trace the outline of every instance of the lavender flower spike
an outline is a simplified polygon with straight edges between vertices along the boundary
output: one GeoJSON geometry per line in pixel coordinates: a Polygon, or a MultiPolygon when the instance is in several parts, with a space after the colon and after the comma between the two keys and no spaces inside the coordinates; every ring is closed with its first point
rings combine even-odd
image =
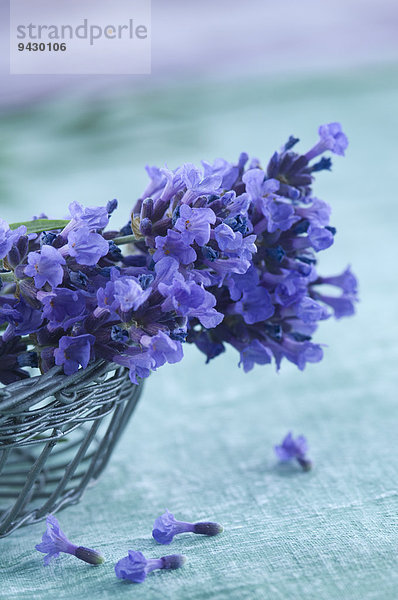
{"type": "Polygon", "coordinates": [[[175,535],[182,533],[189,532],[211,536],[217,535],[223,531],[223,527],[217,523],[209,522],[188,523],[188,522],[177,521],[172,513],[170,513],[166,508],[166,512],[155,520],[152,535],[157,542],[166,545],[171,543],[175,535]]]}
{"type": "Polygon", "coordinates": [[[51,513],[47,518],[47,528],[42,537],[42,542],[36,545],[35,549],[45,554],[44,560],[44,564],[48,565],[53,558],[57,558],[61,552],[71,554],[77,558],[93,565],[98,565],[104,563],[104,558],[95,550],[75,545],[69,541],[61,529],[58,521],[51,513]]]}
{"type": "Polygon", "coordinates": [[[293,459],[296,459],[305,472],[312,469],[312,461],[307,458],[306,456],[308,449],[308,443],[306,438],[301,435],[294,439],[291,431],[285,437],[281,444],[274,447],[275,452],[277,456],[283,463],[293,459]]]}
{"type": "Polygon", "coordinates": [[[135,583],[142,583],[150,572],[157,569],[176,569],[182,567],[186,560],[185,556],[177,554],[165,556],[158,559],[146,559],[142,553],[137,551],[129,550],[128,555],[117,562],[115,566],[115,571],[116,575],[119,579],[123,579],[131,581],[135,583]]]}

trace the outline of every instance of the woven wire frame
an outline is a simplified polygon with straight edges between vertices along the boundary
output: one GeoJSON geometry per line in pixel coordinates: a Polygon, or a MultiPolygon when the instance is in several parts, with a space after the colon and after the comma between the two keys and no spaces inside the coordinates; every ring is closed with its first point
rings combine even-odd
{"type": "Polygon", "coordinates": [[[143,384],[132,385],[126,369],[101,360],[68,377],[62,374],[60,367],[55,367],[43,375],[26,379],[0,388],[0,537],[4,537],[19,527],[43,520],[47,515],[79,501],[87,486],[95,482],[104,468],[141,395],[143,384]]]}

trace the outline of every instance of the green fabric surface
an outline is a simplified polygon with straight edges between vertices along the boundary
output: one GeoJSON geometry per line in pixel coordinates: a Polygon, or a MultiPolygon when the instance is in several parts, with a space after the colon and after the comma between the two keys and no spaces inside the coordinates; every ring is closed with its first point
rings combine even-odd
{"type": "Polygon", "coordinates": [[[120,97],[86,110],[77,99],[28,110],[1,123],[6,139],[0,164],[7,173],[2,185],[13,204],[1,208],[4,218],[25,216],[24,189],[36,214],[58,202],[57,217],[64,215],[60,206],[70,197],[93,205],[116,195],[126,211],[144,184],[143,161],[176,164],[224,154],[232,160],[241,149],[265,158],[292,133],[302,138],[302,149],[311,146],[318,124],[339,119],[352,142],[345,159],[335,157],[333,173],[319,173],[315,193],[332,204],[337,234],[335,246],[320,257],[321,273],[337,273],[350,263],[359,278],[361,301],[355,318],[323,323],[315,339],[326,344],[324,361],[301,372],[286,363],[278,375],[272,367],[257,367],[247,375],[237,368],[237,355],[232,349],[206,366],[200,352],[188,347],[183,363],[164,367],[150,377],[139,405],[99,483],[87,492],[81,503],[56,514],[70,540],[102,551],[107,562],[96,569],[65,555],[45,569],[41,555],[33,549],[44,530],[44,523],[26,527],[0,541],[0,598],[6,600],[95,599],[196,600],[208,598],[242,600],[394,600],[398,597],[397,458],[397,281],[396,272],[398,205],[396,195],[398,176],[396,155],[398,90],[397,69],[391,68],[286,82],[277,80],[205,85],[133,98],[120,97]],[[130,548],[153,557],[180,552],[187,556],[187,564],[177,572],[153,572],[142,586],[119,582],[112,567],[130,548]],[[224,525],[224,532],[215,538],[181,534],[171,546],[159,546],[151,537],[152,521],[167,508],[182,520],[215,520],[224,525]],[[294,466],[278,466],[272,448],[290,430],[307,435],[315,470],[305,474],[294,466]],[[79,106],[80,123],[72,127],[79,106]]]}

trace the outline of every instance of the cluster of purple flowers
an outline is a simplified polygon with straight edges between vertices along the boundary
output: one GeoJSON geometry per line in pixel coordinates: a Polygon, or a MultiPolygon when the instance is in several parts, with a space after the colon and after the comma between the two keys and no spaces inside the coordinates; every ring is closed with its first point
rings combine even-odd
{"type": "Polygon", "coordinates": [[[133,209],[130,222],[120,231],[105,230],[118,202],[112,200],[106,207],[85,208],[75,201],[69,206],[70,217],[62,227],[44,219],[38,220],[36,230],[31,223],[10,227],[0,219],[0,326],[4,330],[0,342],[0,381],[7,383],[29,376],[24,367],[39,366],[43,373],[55,365],[61,365],[68,376],[98,357],[129,368],[131,380],[135,383],[167,362],[172,363],[182,360],[184,342],[194,343],[206,356],[208,361],[223,352],[226,342],[238,350],[242,367],[247,372],[256,364],[265,364],[274,359],[278,369],[284,357],[303,369],[306,363],[322,360],[322,348],[311,339],[319,321],[333,314],[338,318],[353,314],[357,291],[356,279],[349,268],[336,277],[320,277],[316,271],[316,254],[333,245],[335,229],[329,225],[330,207],[312,195],[314,173],[331,167],[331,158],[317,158],[327,150],[343,156],[348,142],[338,123],[320,126],[318,143],[304,155],[291,150],[299,140],[291,137],[263,170],[258,160],[241,153],[237,165],[221,159],[211,164],[204,162],[202,170],[188,163],[176,169],[147,167],[150,183],[133,209]],[[322,292],[323,285],[336,287],[337,296],[322,292]]]}

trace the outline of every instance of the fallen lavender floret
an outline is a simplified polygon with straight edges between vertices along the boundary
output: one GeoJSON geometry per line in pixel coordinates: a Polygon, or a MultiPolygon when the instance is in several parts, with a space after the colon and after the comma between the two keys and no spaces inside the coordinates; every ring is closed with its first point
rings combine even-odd
{"type": "Polygon", "coordinates": [[[104,559],[98,551],[73,544],[69,541],[64,533],[61,529],[58,521],[51,513],[46,519],[47,527],[46,532],[43,534],[41,543],[36,545],[35,549],[45,554],[44,560],[44,564],[48,565],[53,558],[57,558],[61,552],[70,554],[83,561],[93,565],[98,565],[103,563],[104,559]]]}
{"type": "Polygon", "coordinates": [[[294,439],[291,431],[285,437],[280,445],[275,445],[274,449],[276,454],[280,461],[285,462],[296,459],[305,472],[312,469],[313,463],[306,455],[308,451],[308,443],[306,437],[301,435],[294,439]]]}
{"type": "Polygon", "coordinates": [[[166,509],[166,512],[155,520],[152,535],[157,542],[166,545],[171,543],[175,535],[188,532],[210,536],[217,535],[223,531],[223,527],[217,523],[211,522],[206,522],[190,523],[176,520],[173,514],[166,509]]]}
{"type": "Polygon", "coordinates": [[[179,554],[165,556],[157,559],[146,559],[144,555],[140,552],[132,550],[129,550],[127,556],[119,560],[115,566],[115,573],[118,578],[128,580],[135,583],[140,583],[144,581],[149,573],[157,569],[168,569],[173,570],[182,567],[186,561],[186,557],[179,554]]]}

